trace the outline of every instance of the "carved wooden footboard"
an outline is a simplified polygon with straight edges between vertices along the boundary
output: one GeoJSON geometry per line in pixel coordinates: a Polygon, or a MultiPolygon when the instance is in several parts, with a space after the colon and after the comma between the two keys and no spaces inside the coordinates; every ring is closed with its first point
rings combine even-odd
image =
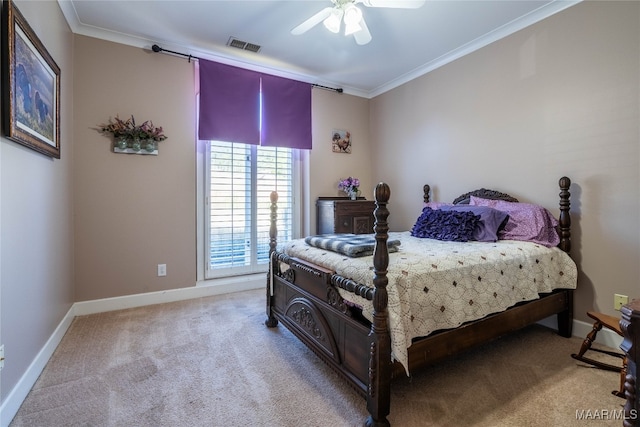
{"type": "MultiPolygon", "coordinates": [[[[372,378],[378,378],[375,367],[369,368],[369,362],[374,352],[378,358],[383,357],[386,362],[383,371],[388,372],[391,359],[390,339],[386,321],[380,321],[380,317],[386,317],[386,293],[384,297],[384,307],[378,306],[376,334],[369,336],[373,327],[362,315],[360,310],[345,303],[337,289],[342,288],[374,302],[377,289],[373,289],[340,276],[331,271],[293,257],[275,251],[275,238],[271,242],[271,263],[268,277],[267,296],[267,315],[266,326],[273,327],[282,322],[294,334],[343,377],[363,396],[369,394],[371,389],[370,385],[372,378]],[[381,356],[381,347],[386,354],[381,356]],[[389,342],[383,349],[385,341],[389,342]],[[386,340],[381,335],[387,335],[386,340]]],[[[387,239],[386,217],[383,212],[378,212],[380,219],[376,227],[378,239],[387,239]]],[[[380,253],[377,257],[376,270],[386,272],[386,264],[389,260],[380,253]]],[[[272,222],[276,220],[277,194],[272,193],[272,222]]],[[[384,202],[382,192],[378,201],[380,207],[384,202]]],[[[379,286],[382,275],[377,273],[376,279],[379,286]]],[[[376,325],[376,314],[374,314],[374,325],[376,325]]]]}
{"type": "Polygon", "coordinates": [[[640,362],[640,299],[637,299],[621,308],[622,317],[620,323],[621,329],[623,333],[624,339],[620,347],[625,353],[627,357],[627,372],[624,386],[626,402],[624,408],[625,414],[623,426],[628,427],[636,427],[640,426],[640,391],[638,388],[638,365],[640,362]]]}
{"type": "MultiPolygon", "coordinates": [[[[276,251],[277,193],[271,195],[271,216],[270,267],[267,279],[267,326],[274,327],[281,322],[355,389],[366,398],[369,416],[365,422],[365,426],[390,426],[387,417],[390,412],[390,390],[392,378],[405,372],[400,362],[392,363],[388,313],[387,274],[389,255],[387,247],[388,229],[387,219],[389,214],[387,207],[391,192],[386,184],[380,182],[375,189],[375,239],[373,288],[369,288],[316,265],[276,251]],[[372,301],[373,311],[372,323],[365,320],[360,310],[344,302],[337,289],[342,288],[372,301]]],[[[570,336],[573,317],[573,290],[563,289],[543,296],[539,299],[518,305],[507,310],[461,326],[417,340],[409,348],[409,371],[413,372],[457,353],[553,315],[557,314],[559,331],[562,336],[570,336]]],[[[559,247],[567,253],[571,247],[569,189],[571,182],[564,176],[560,181],[559,247]]],[[[425,202],[428,202],[429,187],[425,186],[425,202]]]]}
{"type": "MultiPolygon", "coordinates": [[[[351,314],[351,308],[346,305],[331,282],[332,273],[283,254],[273,254],[272,259],[273,274],[270,278],[273,285],[273,296],[270,304],[271,318],[281,322],[294,334],[343,377],[359,392],[364,396],[368,383],[368,373],[366,368],[369,356],[363,349],[367,348],[367,336],[370,328],[351,314]]],[[[274,325],[273,320],[268,325],[274,325]]]]}
{"type": "Polygon", "coordinates": [[[390,193],[388,185],[381,183],[376,188],[376,222],[374,228],[376,235],[376,249],[374,255],[374,289],[364,286],[313,264],[276,252],[275,227],[277,216],[277,193],[271,195],[272,209],[271,217],[272,225],[270,246],[271,258],[267,282],[267,326],[272,327],[281,322],[295,335],[350,384],[357,391],[367,399],[367,407],[371,415],[364,424],[371,426],[388,426],[387,416],[390,408],[391,356],[391,343],[388,324],[386,277],[388,263],[387,238],[388,226],[386,220],[389,213],[386,206],[390,193]],[[349,306],[340,296],[336,288],[343,288],[372,301],[374,309],[372,324],[365,319],[359,309],[349,306]]]}

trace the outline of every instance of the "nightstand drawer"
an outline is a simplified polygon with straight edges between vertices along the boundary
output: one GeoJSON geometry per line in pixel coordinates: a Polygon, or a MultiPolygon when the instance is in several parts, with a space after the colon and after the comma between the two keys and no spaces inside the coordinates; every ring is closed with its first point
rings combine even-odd
{"type": "Polygon", "coordinates": [[[371,214],[375,208],[374,202],[365,200],[361,201],[358,200],[354,201],[349,200],[344,202],[336,203],[335,208],[336,214],[340,215],[345,214],[351,215],[360,214],[371,214]]]}

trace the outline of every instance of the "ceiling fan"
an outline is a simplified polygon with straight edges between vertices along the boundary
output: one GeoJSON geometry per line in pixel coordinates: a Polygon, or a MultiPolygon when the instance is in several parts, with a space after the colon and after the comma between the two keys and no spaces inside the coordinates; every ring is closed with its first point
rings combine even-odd
{"type": "Polygon", "coordinates": [[[360,3],[367,7],[412,9],[421,7],[425,2],[425,0],[331,0],[334,6],[324,8],[291,30],[292,35],[299,35],[304,33],[322,21],[327,30],[339,34],[343,20],[345,25],[345,36],[353,35],[355,40],[358,45],[364,45],[370,42],[372,38],[363,16],[362,11],[356,5],[360,3]]]}

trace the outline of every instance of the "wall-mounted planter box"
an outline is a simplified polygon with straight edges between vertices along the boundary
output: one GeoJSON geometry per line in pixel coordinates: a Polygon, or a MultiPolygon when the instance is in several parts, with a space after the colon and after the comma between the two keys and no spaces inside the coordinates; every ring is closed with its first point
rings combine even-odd
{"type": "Polygon", "coordinates": [[[138,140],[123,139],[114,141],[113,149],[114,153],[134,154],[147,155],[158,155],[158,151],[157,142],[152,140],[138,140]]]}
{"type": "Polygon", "coordinates": [[[144,149],[138,150],[134,150],[133,148],[129,148],[121,149],[117,147],[114,147],[114,153],[134,154],[145,155],[158,155],[158,150],[157,148],[152,151],[148,151],[144,149]]]}

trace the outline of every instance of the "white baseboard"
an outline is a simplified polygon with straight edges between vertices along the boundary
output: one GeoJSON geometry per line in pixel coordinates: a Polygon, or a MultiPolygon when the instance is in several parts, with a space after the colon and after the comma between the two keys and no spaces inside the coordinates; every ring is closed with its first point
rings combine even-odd
{"type": "MultiPolygon", "coordinates": [[[[595,342],[599,344],[607,346],[621,352],[620,348],[623,338],[613,331],[603,327],[597,334],[595,342]]],[[[593,323],[589,323],[574,319],[573,322],[572,336],[581,338],[585,338],[589,332],[593,329],[593,323]]],[[[551,328],[557,331],[557,321],[555,315],[542,320],[537,323],[551,328]]],[[[580,349],[576,348],[576,354],[580,349]]]]}
{"type": "Polygon", "coordinates": [[[170,302],[210,296],[261,288],[265,287],[266,273],[198,282],[195,287],[182,288],[102,299],[96,300],[77,302],[73,305],[75,316],[91,314],[170,302]]]}
{"type": "Polygon", "coordinates": [[[7,427],[18,411],[22,403],[30,391],[71,324],[74,318],[73,305],[63,318],[58,326],[17,383],[4,400],[0,408],[0,426],[7,427]]]}
{"type": "MultiPolygon", "coordinates": [[[[75,316],[83,315],[176,301],[216,295],[253,289],[259,289],[264,287],[265,279],[264,273],[240,278],[235,278],[213,282],[200,282],[194,287],[162,291],[74,303],[44,346],[16,385],[7,396],[0,408],[0,427],[7,427],[18,411],[22,403],[35,383],[69,327],[75,316]]],[[[612,331],[603,328],[598,334],[596,342],[618,350],[623,339],[612,331]]],[[[573,336],[584,338],[592,329],[592,324],[574,319],[573,324],[573,336]]],[[[537,323],[557,330],[556,316],[552,316],[537,323]]]]}
{"type": "Polygon", "coordinates": [[[16,385],[9,393],[0,407],[0,427],[8,427],[11,421],[17,413],[22,403],[30,391],[76,316],[85,315],[156,304],[224,294],[234,292],[264,288],[265,284],[265,273],[237,278],[231,278],[200,282],[193,287],[183,288],[118,297],[79,302],[74,303],[46,343],[22,376],[16,385]]]}

